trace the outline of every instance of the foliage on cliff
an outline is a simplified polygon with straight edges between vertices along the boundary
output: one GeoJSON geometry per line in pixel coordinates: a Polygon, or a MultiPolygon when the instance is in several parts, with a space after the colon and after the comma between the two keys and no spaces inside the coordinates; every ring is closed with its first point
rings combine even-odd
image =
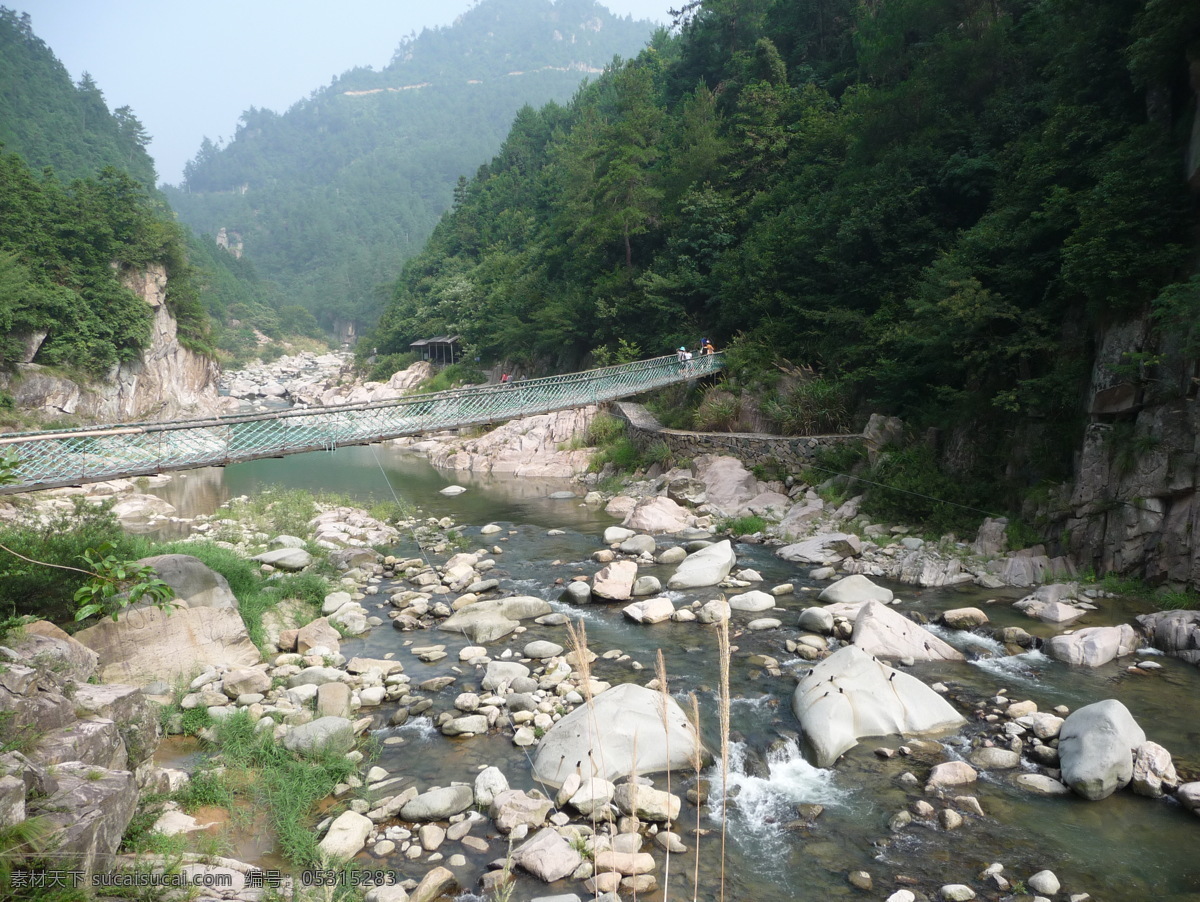
{"type": "Polygon", "coordinates": [[[1066,472],[1097,327],[1107,320],[1157,307],[1181,323],[1200,314],[1197,292],[1187,290],[1197,206],[1181,176],[1194,100],[1186,79],[1200,40],[1200,6],[1155,0],[1033,2],[1029,0],[708,0],[687,5],[677,35],[659,35],[635,61],[614,64],[569,104],[522,109],[499,155],[456,191],[454,209],[440,222],[424,252],[407,264],[371,345],[392,353],[425,334],[460,332],[481,354],[573,363],[625,340],[659,354],[706,337],[762,341],[848,390],[857,404],[958,433],[961,465],[1026,484],[1066,472]],[[1011,457],[1018,431],[1023,437],[1022,457],[1011,457]]]}
{"type": "Polygon", "coordinates": [[[400,43],[391,63],[378,72],[366,67],[348,71],[283,113],[253,108],[244,113],[233,139],[223,147],[207,139],[186,169],[184,184],[165,191],[183,221],[202,234],[215,235],[222,226],[238,234],[262,276],[276,283],[290,302],[307,307],[327,328],[340,321],[374,324],[384,300],[378,288],[395,280],[403,261],[418,251],[449,204],[455,180],[494,154],[522,103],[568,99],[588,72],[596,72],[616,54],[635,54],[651,32],[650,24],[614,17],[592,0],[483,0],[447,28],[427,30],[400,43]]]}
{"type": "Polygon", "coordinates": [[[0,202],[6,222],[0,237],[0,326],[3,330],[0,366],[17,361],[25,338],[49,329],[51,333],[34,361],[102,375],[113,363],[134,358],[148,333],[149,309],[120,286],[121,271],[159,262],[169,269],[168,305],[177,319],[182,343],[206,353],[215,347],[234,359],[256,349],[254,329],[274,338],[316,333],[316,325],[308,311],[286,305],[279,287],[260,277],[251,265],[181,227],[155,187],[154,165],[145,150],[149,137],[128,107],[110,113],[99,89],[86,74],[77,86],[49,47],[34,34],[35,21],[0,6],[0,137],[6,157],[0,164],[0,202]]]}
{"type": "Polygon", "coordinates": [[[164,206],[125,173],[108,167],[92,178],[63,183],[51,171],[36,175],[18,154],[0,154],[0,365],[8,367],[21,361],[32,337],[44,335],[32,361],[101,376],[114,365],[134,359],[149,337],[151,307],[121,283],[124,273],[154,264],[164,264],[169,277],[167,303],[179,322],[180,339],[203,349],[209,323],[196,295],[193,276],[186,259],[184,234],[164,206]]]}

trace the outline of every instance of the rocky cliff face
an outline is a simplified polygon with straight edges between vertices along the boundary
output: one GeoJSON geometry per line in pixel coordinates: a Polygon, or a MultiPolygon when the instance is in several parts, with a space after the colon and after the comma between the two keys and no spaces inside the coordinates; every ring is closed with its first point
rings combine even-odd
{"type": "Polygon", "coordinates": [[[1200,361],[1188,359],[1171,347],[1172,338],[1156,333],[1144,319],[1117,324],[1100,337],[1092,379],[1088,425],[1079,457],[1076,482],[1059,515],[1073,558],[1099,573],[1116,572],[1174,586],[1200,586],[1200,499],[1196,498],[1200,456],[1200,361]]]}
{"type": "Polygon", "coordinates": [[[173,418],[186,415],[198,416],[215,413],[218,409],[217,382],[219,371],[216,361],[189,350],[178,343],[176,322],[165,304],[167,281],[165,269],[157,265],[144,270],[130,272],[124,280],[126,287],[142,298],[153,310],[150,342],[138,359],[114,368],[103,381],[94,383],[77,382],[32,363],[20,364],[8,387],[18,407],[106,422],[173,418]]]}

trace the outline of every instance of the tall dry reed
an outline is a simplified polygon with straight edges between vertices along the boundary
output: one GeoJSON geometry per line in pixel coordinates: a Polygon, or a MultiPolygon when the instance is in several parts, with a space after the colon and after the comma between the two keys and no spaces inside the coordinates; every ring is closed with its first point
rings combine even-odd
{"type": "Polygon", "coordinates": [[[721,833],[720,901],[724,902],[725,896],[726,846],[727,832],[728,782],[730,739],[730,716],[731,710],[730,687],[730,673],[731,651],[728,619],[724,619],[719,622],[717,631],[720,680],[719,714],[720,725],[722,798],[721,833]]]}
{"type": "MultiPolygon", "coordinates": [[[[672,786],[671,781],[670,730],[668,715],[670,698],[666,667],[662,651],[660,647],[656,652],[656,675],[658,686],[658,705],[660,718],[664,731],[664,745],[667,764],[666,779],[666,792],[670,795],[672,786]]],[[[665,847],[663,887],[663,902],[669,902],[669,888],[671,845],[669,837],[665,847]]],[[[669,832],[674,826],[668,819],[667,826],[669,832]]]]}

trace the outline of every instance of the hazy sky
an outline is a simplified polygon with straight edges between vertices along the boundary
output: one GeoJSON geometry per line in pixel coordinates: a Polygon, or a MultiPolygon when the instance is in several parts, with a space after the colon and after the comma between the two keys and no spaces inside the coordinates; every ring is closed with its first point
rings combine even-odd
{"type": "MultiPolygon", "coordinates": [[[[281,112],[354,66],[385,67],[403,37],[426,28],[446,25],[475,4],[475,0],[141,0],[1,0],[9,8],[30,14],[34,33],[47,44],[77,82],[83,72],[90,72],[112,109],[130,105],[153,139],[149,146],[161,182],[178,183],[185,163],[194,157],[205,135],[214,140],[232,138],[241,112],[253,106],[281,112]]],[[[669,24],[669,8],[681,6],[683,0],[601,0],[613,13],[669,24]]]]}

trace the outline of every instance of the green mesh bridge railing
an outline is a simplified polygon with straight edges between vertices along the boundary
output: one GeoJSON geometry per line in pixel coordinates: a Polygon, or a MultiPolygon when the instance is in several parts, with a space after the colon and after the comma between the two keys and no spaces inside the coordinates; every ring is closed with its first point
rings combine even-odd
{"type": "Polygon", "coordinates": [[[0,486],[0,495],[231,463],[373,442],[443,429],[482,424],[613,400],[705,375],[723,367],[723,355],[714,353],[681,364],[674,355],[576,373],[411,396],[392,401],[159,423],[137,423],[64,430],[0,435],[0,452],[16,456],[15,483],[0,486]]]}

